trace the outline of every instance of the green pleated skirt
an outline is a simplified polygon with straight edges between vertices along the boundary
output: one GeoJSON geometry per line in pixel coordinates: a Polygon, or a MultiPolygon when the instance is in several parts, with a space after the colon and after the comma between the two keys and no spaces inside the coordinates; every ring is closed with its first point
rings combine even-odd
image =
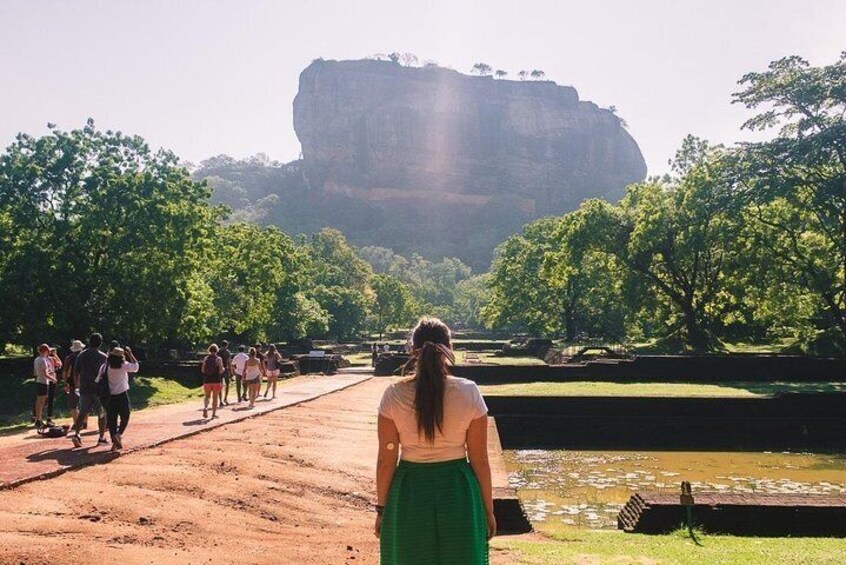
{"type": "Polygon", "coordinates": [[[400,462],[393,478],[384,512],[380,537],[381,565],[488,565],[487,519],[478,481],[468,462],[464,459],[443,462],[425,463],[400,462]]]}

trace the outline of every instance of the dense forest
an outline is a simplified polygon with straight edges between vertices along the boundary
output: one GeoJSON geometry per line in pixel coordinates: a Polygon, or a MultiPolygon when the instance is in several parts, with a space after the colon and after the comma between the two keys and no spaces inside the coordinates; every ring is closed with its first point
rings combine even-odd
{"type": "Polygon", "coordinates": [[[799,57],[786,57],[743,77],[733,101],[757,112],[743,127],[774,132],[769,141],[724,147],[688,136],[672,162],[672,173],[631,186],[619,204],[587,199],[574,213],[536,221],[502,243],[488,273],[475,274],[458,259],[407,256],[390,245],[355,247],[339,230],[313,223],[297,195],[303,188],[297,162],[283,165],[259,156],[242,162],[222,155],[204,162],[192,175],[168,150],[153,151],[142,138],[97,129],[92,121],[73,132],[54,128],[42,138],[21,134],[0,156],[0,334],[0,343],[25,345],[84,336],[93,329],[150,347],[188,345],[213,338],[289,340],[305,336],[343,339],[405,327],[421,312],[437,314],[458,327],[492,328],[577,339],[588,336],[624,341],[652,341],[663,350],[720,350],[727,341],[791,342],[811,353],[846,352],[846,52],[834,65],[813,67],[799,57]]]}

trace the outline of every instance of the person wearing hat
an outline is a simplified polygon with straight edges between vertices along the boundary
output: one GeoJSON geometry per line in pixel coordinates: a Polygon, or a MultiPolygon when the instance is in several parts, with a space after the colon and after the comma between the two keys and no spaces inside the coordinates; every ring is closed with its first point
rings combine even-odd
{"type": "Polygon", "coordinates": [[[110,396],[106,408],[107,424],[111,438],[113,452],[123,448],[122,437],[127,427],[130,415],[131,407],[128,394],[129,386],[129,373],[137,373],[140,365],[129,347],[115,347],[109,351],[107,360],[101,369],[97,379],[108,378],[110,396]]]}
{"type": "Polygon", "coordinates": [[[75,381],[73,368],[75,364],[76,359],[85,346],[80,340],[72,340],[70,348],[70,352],[65,358],[63,364],[63,375],[64,388],[67,398],[68,409],[72,418],[72,423],[75,423],[79,413],[79,402],[78,385],[75,381]]]}

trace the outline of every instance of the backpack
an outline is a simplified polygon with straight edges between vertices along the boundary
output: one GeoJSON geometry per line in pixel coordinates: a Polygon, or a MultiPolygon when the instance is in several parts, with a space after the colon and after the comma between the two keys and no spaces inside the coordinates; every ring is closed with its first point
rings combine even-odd
{"type": "Polygon", "coordinates": [[[108,362],[102,365],[99,372],[96,383],[97,388],[96,393],[99,398],[109,398],[111,394],[108,376],[108,362]]]}
{"type": "Polygon", "coordinates": [[[203,363],[202,372],[204,377],[214,377],[218,376],[218,369],[217,362],[218,356],[216,355],[209,354],[206,358],[203,363]]]}
{"type": "Polygon", "coordinates": [[[37,432],[41,437],[52,438],[66,437],[68,433],[70,426],[66,425],[60,426],[53,425],[53,426],[46,427],[40,428],[37,432]]]}

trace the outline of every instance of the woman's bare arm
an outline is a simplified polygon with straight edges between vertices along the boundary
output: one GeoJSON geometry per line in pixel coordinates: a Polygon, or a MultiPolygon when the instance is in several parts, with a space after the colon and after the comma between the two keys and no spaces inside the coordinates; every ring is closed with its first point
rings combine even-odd
{"type": "Polygon", "coordinates": [[[377,425],[379,445],[378,453],[376,478],[377,486],[377,504],[381,506],[385,505],[393,476],[396,469],[399,452],[399,436],[398,431],[393,421],[383,415],[379,415],[377,425]]]}
{"type": "Polygon", "coordinates": [[[496,530],[496,524],[493,509],[492,481],[487,449],[487,416],[483,416],[473,420],[467,430],[466,443],[469,461],[479,483],[482,497],[488,520],[488,534],[489,538],[493,536],[496,530]]]}

